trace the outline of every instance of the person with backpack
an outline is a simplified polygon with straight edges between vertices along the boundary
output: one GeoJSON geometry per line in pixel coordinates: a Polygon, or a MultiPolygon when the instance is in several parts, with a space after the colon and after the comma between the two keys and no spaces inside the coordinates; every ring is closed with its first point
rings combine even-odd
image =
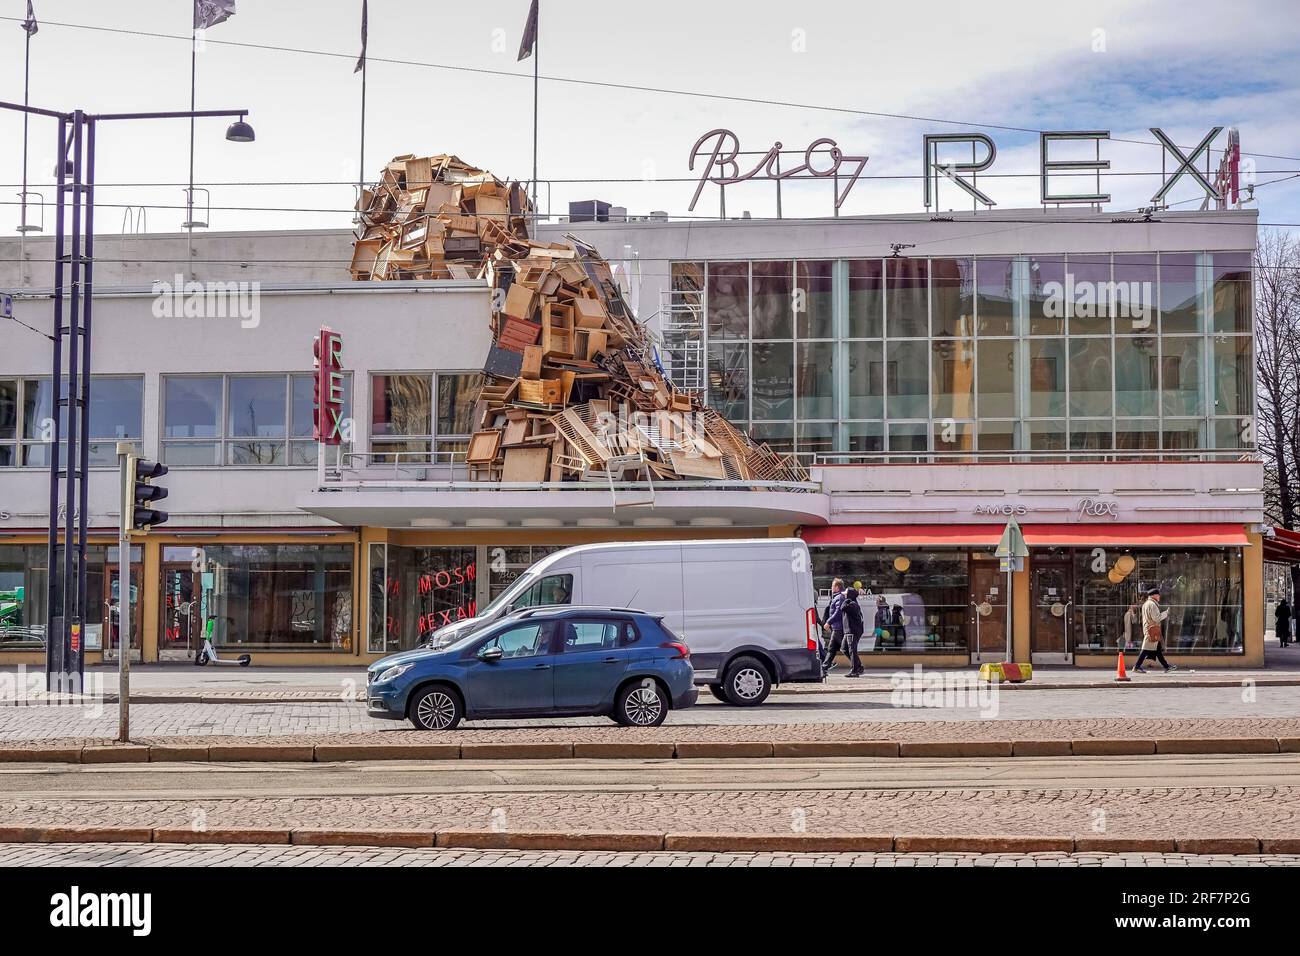
{"type": "Polygon", "coordinates": [[[864,631],[864,614],[858,602],[858,592],[856,588],[851,587],[846,590],[843,611],[844,622],[848,634],[846,642],[846,653],[852,664],[851,672],[846,677],[857,678],[863,674],[863,668],[858,652],[858,645],[864,631]]]}

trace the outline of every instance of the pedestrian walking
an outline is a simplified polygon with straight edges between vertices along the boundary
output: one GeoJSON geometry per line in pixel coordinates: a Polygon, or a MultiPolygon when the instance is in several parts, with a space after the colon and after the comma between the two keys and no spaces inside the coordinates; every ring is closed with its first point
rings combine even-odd
{"type": "Polygon", "coordinates": [[[824,678],[835,666],[835,658],[841,649],[844,633],[844,616],[843,611],[845,600],[843,579],[837,578],[832,581],[830,602],[827,606],[823,624],[825,628],[830,630],[831,635],[822,664],[822,673],[824,678]]]}
{"type": "Polygon", "coordinates": [[[1164,657],[1162,644],[1163,630],[1163,623],[1169,612],[1160,610],[1160,590],[1157,586],[1147,590],[1147,600],[1142,607],[1141,620],[1143,641],[1134,671],[1140,673],[1146,673],[1143,667],[1144,662],[1149,658],[1156,660],[1167,673],[1177,669],[1176,665],[1170,665],[1164,657]]]}
{"type": "Polygon", "coordinates": [[[1276,632],[1281,647],[1286,648],[1291,641],[1291,610],[1285,596],[1279,602],[1275,611],[1276,632]]]}
{"type": "Polygon", "coordinates": [[[884,649],[890,637],[890,612],[886,598],[883,594],[877,597],[873,625],[878,648],[884,649]]]}
{"type": "Polygon", "coordinates": [[[864,631],[864,614],[859,602],[859,593],[856,588],[851,587],[846,590],[843,614],[847,632],[846,651],[852,666],[848,677],[855,678],[862,676],[863,668],[858,653],[858,646],[864,631]]]}

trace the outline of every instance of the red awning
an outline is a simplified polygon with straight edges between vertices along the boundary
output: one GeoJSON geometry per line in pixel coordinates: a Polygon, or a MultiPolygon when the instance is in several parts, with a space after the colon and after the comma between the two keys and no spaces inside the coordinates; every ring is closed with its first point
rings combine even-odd
{"type": "Polygon", "coordinates": [[[1112,524],[1031,524],[1021,527],[1028,546],[1124,547],[1164,546],[1181,547],[1224,546],[1247,546],[1249,542],[1242,525],[1225,523],[1165,524],[1116,523],[1112,524]]]}
{"type": "MultiPolygon", "coordinates": [[[[1021,527],[1028,546],[1121,547],[1167,546],[1175,547],[1247,546],[1249,542],[1242,525],[1224,523],[1168,524],[1116,523],[1110,524],[1091,523],[1087,524],[1028,524],[1021,527]]],[[[950,546],[993,548],[999,543],[1005,524],[920,524],[838,525],[802,528],[802,536],[809,545],[908,547],[920,548],[950,546]]],[[[1297,541],[1296,557],[1290,560],[1300,560],[1300,532],[1286,532],[1297,541]]]]}
{"type": "Polygon", "coordinates": [[[991,524],[895,524],[865,525],[860,524],[802,528],[802,536],[808,545],[842,545],[908,547],[970,546],[991,548],[997,546],[1004,526],[991,524]]]}
{"type": "Polygon", "coordinates": [[[1300,532],[1288,530],[1284,528],[1273,528],[1273,536],[1265,537],[1263,541],[1263,552],[1265,561],[1288,563],[1300,563],[1300,532]]]}

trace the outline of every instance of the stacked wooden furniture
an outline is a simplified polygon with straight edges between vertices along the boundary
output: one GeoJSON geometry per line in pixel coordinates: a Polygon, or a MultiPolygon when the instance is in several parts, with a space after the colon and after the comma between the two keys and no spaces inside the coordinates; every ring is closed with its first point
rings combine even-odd
{"type": "Polygon", "coordinates": [[[449,154],[431,157],[400,156],[386,165],[375,188],[364,190],[358,205],[360,223],[351,268],[356,280],[483,279],[493,288],[492,345],[484,367],[484,383],[474,411],[475,430],[465,459],[473,479],[513,482],[667,479],[806,480],[808,474],[796,460],[752,440],[690,394],[678,392],[664,376],[651,339],[624,300],[612,269],[596,250],[570,235],[563,243],[543,243],[529,237],[530,200],[518,182],[505,183],[449,154]]]}

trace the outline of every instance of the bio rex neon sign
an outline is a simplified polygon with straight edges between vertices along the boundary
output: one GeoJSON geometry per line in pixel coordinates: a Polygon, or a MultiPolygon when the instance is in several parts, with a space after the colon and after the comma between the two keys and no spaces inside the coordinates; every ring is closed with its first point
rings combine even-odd
{"type": "MultiPolygon", "coordinates": [[[[834,140],[824,136],[814,140],[802,151],[803,162],[781,170],[782,143],[778,141],[766,152],[742,151],[737,134],[730,130],[716,127],[699,137],[690,151],[688,167],[693,172],[700,161],[700,177],[689,207],[693,212],[706,183],[718,185],[725,202],[725,187],[751,180],[771,180],[778,185],[785,180],[833,179],[834,207],[837,213],[866,168],[869,156],[845,154],[834,140]]],[[[1110,131],[1044,131],[1039,134],[1040,204],[1106,204],[1112,197],[1100,191],[1100,174],[1110,168],[1110,161],[1100,158],[1100,142],[1110,139],[1110,131]],[[1057,192],[1052,189],[1052,175],[1076,175],[1090,172],[1097,174],[1095,192],[1057,192]],[[1094,144],[1094,158],[1067,159],[1051,157],[1052,144],[1090,141],[1094,144]]],[[[977,186],[977,175],[993,166],[998,153],[994,140],[986,134],[965,132],[923,135],[923,204],[927,209],[934,205],[940,176],[950,181],[977,202],[991,209],[997,202],[977,186]],[[971,149],[969,162],[939,162],[940,148],[963,145],[971,149]]],[[[1223,161],[1232,168],[1220,170],[1214,183],[1195,165],[1224,127],[1213,127],[1189,153],[1174,143],[1160,128],[1149,128],[1164,151],[1171,155],[1176,164],[1162,172],[1161,186],[1152,197],[1153,206],[1161,206],[1172,187],[1186,174],[1194,178],[1216,204],[1236,203],[1237,166],[1240,154],[1235,129],[1230,131],[1230,142],[1223,161]]]]}

